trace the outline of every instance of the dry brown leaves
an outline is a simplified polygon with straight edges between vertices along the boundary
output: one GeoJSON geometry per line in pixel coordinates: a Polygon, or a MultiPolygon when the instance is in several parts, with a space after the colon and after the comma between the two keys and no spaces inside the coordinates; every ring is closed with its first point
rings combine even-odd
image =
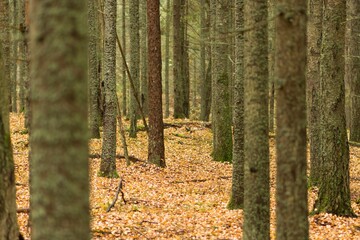
{"type": "MultiPolygon", "coordinates": [[[[168,168],[162,169],[143,162],[136,162],[127,167],[124,159],[117,159],[117,166],[118,172],[125,182],[123,190],[125,194],[126,204],[120,198],[110,212],[106,214],[106,209],[113,200],[120,179],[109,179],[98,177],[97,173],[101,159],[90,159],[91,199],[92,231],[93,239],[241,239],[243,215],[241,210],[231,211],[226,209],[231,185],[231,165],[212,161],[210,154],[212,137],[210,130],[199,123],[188,123],[180,128],[165,128],[166,163],[168,168]]],[[[28,145],[28,137],[23,131],[23,115],[11,114],[12,137],[16,167],[17,197],[18,209],[29,208],[29,197],[28,174],[29,167],[27,155],[28,145]]],[[[339,217],[328,214],[322,214],[309,217],[311,239],[360,239],[360,219],[339,217]]],[[[360,148],[351,148],[351,190],[352,205],[356,214],[360,216],[360,148]]],[[[147,157],[147,141],[145,132],[139,132],[137,139],[128,139],[129,153],[145,161],[147,157]]],[[[271,140],[271,208],[271,238],[275,240],[275,220],[274,199],[275,193],[274,184],[275,168],[273,140],[271,140]]],[[[18,213],[21,232],[29,239],[28,213],[18,213]]],[[[90,153],[101,153],[101,140],[90,140],[90,153]]],[[[309,209],[316,198],[316,190],[309,190],[309,209]]],[[[117,153],[122,154],[121,142],[118,141],[117,153]]]]}

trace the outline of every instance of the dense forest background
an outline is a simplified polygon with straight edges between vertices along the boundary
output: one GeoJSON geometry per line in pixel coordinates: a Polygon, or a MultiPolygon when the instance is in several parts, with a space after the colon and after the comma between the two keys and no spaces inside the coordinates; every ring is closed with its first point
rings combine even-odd
{"type": "Polygon", "coordinates": [[[0,0],[0,239],[299,239],[358,239],[360,235],[359,209],[360,195],[359,177],[360,105],[358,99],[360,88],[360,34],[360,3],[356,0],[258,0],[202,0],[198,1],[182,0],[84,0],[72,1],[0,0]]]}

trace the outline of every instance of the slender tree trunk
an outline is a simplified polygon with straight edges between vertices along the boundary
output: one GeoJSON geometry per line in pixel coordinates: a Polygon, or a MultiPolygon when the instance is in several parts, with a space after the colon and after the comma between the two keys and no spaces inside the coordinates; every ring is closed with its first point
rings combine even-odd
{"type": "Polygon", "coordinates": [[[140,0],[140,8],[139,6],[140,12],[139,17],[140,41],[140,78],[141,100],[141,105],[144,113],[146,117],[148,114],[148,104],[149,100],[148,91],[148,79],[147,74],[148,62],[147,53],[148,49],[147,44],[147,9],[146,11],[147,5],[146,0],[140,0]]]}
{"type": "Polygon", "coordinates": [[[170,35],[171,15],[171,0],[167,0],[167,5],[166,10],[167,8],[166,19],[166,28],[165,35],[166,33],[165,50],[165,99],[165,118],[168,118],[170,115],[170,96],[169,81],[170,83],[169,75],[170,77],[169,70],[170,50],[170,35]]]}
{"type": "MultiPolygon", "coordinates": [[[[130,9],[129,11],[130,15],[129,19],[130,23],[130,71],[132,79],[134,84],[135,90],[130,87],[130,110],[129,114],[130,120],[130,132],[129,136],[135,138],[137,134],[137,128],[138,106],[136,100],[136,94],[139,94],[140,90],[139,79],[140,51],[139,27],[139,0],[132,0],[129,5],[130,9]]],[[[139,100],[139,96],[138,97],[139,100]]]]}
{"type": "Polygon", "coordinates": [[[309,239],[308,208],[307,201],[307,177],[306,173],[307,163],[306,156],[307,152],[306,125],[306,80],[305,76],[306,70],[306,30],[307,4],[306,0],[277,0],[277,9],[287,9],[280,13],[276,21],[276,39],[275,72],[277,99],[276,120],[276,150],[277,156],[276,161],[277,165],[276,186],[276,239],[281,240],[304,240],[309,239]]]}
{"type": "MultiPolygon", "coordinates": [[[[123,60],[122,63],[122,108],[123,116],[126,116],[127,114],[127,81],[126,64],[123,60]]],[[[122,41],[122,47],[125,54],[126,52],[126,7],[126,0],[122,0],[122,29],[121,33],[122,41]]]]}
{"type": "Polygon", "coordinates": [[[19,32],[20,30],[19,39],[19,46],[18,50],[19,54],[18,74],[19,90],[19,111],[24,113],[25,109],[25,82],[28,76],[27,73],[26,69],[27,59],[27,52],[25,47],[26,43],[26,37],[27,31],[25,23],[25,2],[26,1],[22,0],[18,2],[19,6],[19,15],[18,13],[19,21],[19,32]]]}
{"type": "Polygon", "coordinates": [[[32,79],[31,83],[33,112],[31,125],[32,131],[30,140],[31,144],[31,209],[32,239],[52,239],[56,240],[65,239],[90,239],[89,192],[88,164],[87,85],[87,25],[86,21],[87,9],[86,0],[64,0],[60,2],[55,0],[47,1],[32,1],[30,11],[32,20],[30,38],[32,58],[32,79]]]}
{"type": "Polygon", "coordinates": [[[269,18],[268,27],[269,41],[268,43],[269,47],[268,52],[269,50],[269,58],[268,56],[269,66],[269,128],[270,132],[275,132],[275,95],[274,78],[275,56],[275,21],[274,16],[275,12],[274,3],[275,5],[275,0],[268,0],[268,4],[269,18]]]}
{"type": "Polygon", "coordinates": [[[351,112],[350,129],[350,141],[360,142],[360,45],[359,47],[360,39],[360,21],[359,17],[360,9],[360,1],[354,0],[349,0],[347,8],[348,14],[348,19],[347,23],[349,27],[348,50],[349,54],[347,58],[348,59],[347,63],[348,69],[347,77],[349,78],[350,86],[351,112]]]}
{"type": "Polygon", "coordinates": [[[100,175],[107,177],[118,177],[116,170],[115,156],[116,154],[116,109],[117,105],[116,103],[117,99],[116,94],[116,13],[117,7],[116,0],[105,0],[104,11],[105,20],[104,49],[104,57],[103,61],[104,67],[104,83],[105,95],[104,118],[103,136],[102,157],[100,167],[100,175]]]}
{"type": "Polygon", "coordinates": [[[230,12],[230,0],[224,0],[217,2],[216,9],[215,42],[213,48],[213,54],[214,56],[212,64],[213,70],[212,74],[213,88],[212,87],[213,94],[213,98],[217,104],[213,104],[213,110],[212,114],[214,123],[213,128],[213,159],[222,162],[232,162],[232,136],[231,123],[230,92],[229,86],[230,82],[230,78],[228,72],[228,66],[227,68],[229,51],[227,42],[228,40],[227,32],[228,30],[226,26],[228,19],[228,15],[230,12]]]}
{"type": "MultiPolygon", "coordinates": [[[[16,204],[15,169],[12,150],[9,123],[9,85],[8,78],[4,77],[5,69],[4,60],[7,56],[4,55],[2,42],[0,42],[0,119],[0,239],[18,239],[19,231],[17,220],[16,209],[17,209],[16,204]]],[[[6,2],[2,0],[0,2],[0,9],[6,10],[6,2]]],[[[3,14],[0,14],[0,24],[6,23],[6,19],[3,19],[3,14]]]]}
{"type": "Polygon", "coordinates": [[[307,43],[307,113],[308,129],[310,145],[310,181],[311,185],[317,185],[319,184],[321,148],[320,127],[320,107],[321,99],[320,90],[321,92],[320,83],[320,55],[322,28],[322,1],[308,0],[309,7],[308,12],[307,43]]]}
{"type": "Polygon", "coordinates": [[[265,240],[270,238],[270,212],[269,207],[270,203],[269,176],[269,165],[268,118],[268,49],[267,20],[267,0],[261,0],[255,1],[249,0],[244,0],[244,28],[253,30],[244,32],[244,93],[244,131],[245,135],[244,150],[245,157],[244,174],[244,223],[243,240],[260,239],[265,240]]]}
{"type": "Polygon", "coordinates": [[[18,5],[17,1],[9,1],[10,3],[10,30],[11,34],[10,49],[10,76],[11,82],[10,89],[12,112],[17,112],[17,60],[18,56],[17,52],[18,42],[18,33],[19,31],[17,23],[17,18],[18,12],[17,5],[18,5]]]}
{"type": "Polygon", "coordinates": [[[319,181],[319,195],[314,207],[316,212],[326,212],[344,216],[354,216],[351,206],[350,198],[349,157],[349,148],[347,138],[345,116],[344,68],[345,23],[346,21],[346,0],[325,0],[323,7],[323,21],[320,68],[321,84],[321,96],[327,96],[322,99],[321,112],[321,130],[320,137],[322,138],[321,151],[321,171],[319,181]]]}
{"type": "Polygon", "coordinates": [[[161,70],[162,66],[161,55],[161,42],[160,21],[159,0],[147,0],[147,15],[149,23],[148,26],[148,44],[149,48],[148,57],[148,61],[149,65],[148,70],[149,84],[148,84],[150,96],[149,101],[149,129],[148,152],[148,161],[161,167],[165,167],[165,157],[164,138],[162,114],[162,89],[161,70]]]}
{"type": "Polygon", "coordinates": [[[235,40],[235,69],[234,88],[233,117],[233,137],[234,141],[233,148],[233,161],[232,184],[231,198],[228,204],[228,209],[242,209],[244,206],[244,68],[243,63],[244,51],[244,42],[242,30],[244,26],[243,0],[237,0],[235,3],[235,33],[236,31],[235,40]]]}
{"type": "Polygon", "coordinates": [[[100,84],[98,76],[98,55],[97,50],[98,38],[97,18],[95,4],[94,0],[88,0],[88,32],[89,36],[88,51],[88,71],[89,93],[89,99],[90,103],[89,112],[89,129],[91,138],[100,138],[100,133],[99,129],[100,125],[100,108],[98,99],[99,93],[100,87],[99,89],[100,84]]]}

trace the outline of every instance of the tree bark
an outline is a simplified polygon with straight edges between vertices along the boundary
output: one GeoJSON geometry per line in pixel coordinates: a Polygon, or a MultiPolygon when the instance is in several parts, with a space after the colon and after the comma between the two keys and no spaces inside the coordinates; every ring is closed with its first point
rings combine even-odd
{"type": "Polygon", "coordinates": [[[326,212],[343,216],[354,216],[351,206],[350,196],[349,159],[349,148],[347,138],[345,116],[344,68],[345,23],[346,21],[346,0],[326,0],[323,4],[323,21],[320,68],[321,84],[321,95],[327,97],[322,99],[321,112],[321,127],[320,137],[322,138],[321,151],[321,170],[319,182],[319,195],[314,207],[314,212],[326,212]]]}
{"type": "Polygon", "coordinates": [[[360,21],[359,17],[360,9],[360,2],[355,0],[348,0],[347,3],[348,19],[347,23],[349,27],[348,49],[347,64],[347,76],[350,83],[351,114],[350,127],[350,141],[360,142],[360,48],[359,44],[360,40],[360,21]]]}
{"type": "Polygon", "coordinates": [[[31,228],[32,239],[90,239],[89,192],[88,165],[87,84],[87,25],[86,21],[87,9],[86,0],[66,0],[60,1],[50,0],[48,1],[32,1],[30,10],[31,18],[30,48],[32,55],[31,81],[32,95],[32,120],[31,127],[32,133],[30,137],[31,151],[30,185],[31,191],[31,228]]]}
{"type": "Polygon", "coordinates": [[[244,151],[245,156],[244,175],[244,224],[243,239],[261,239],[265,240],[270,238],[270,212],[269,207],[270,203],[269,178],[269,165],[268,118],[268,48],[267,21],[267,0],[254,1],[250,0],[244,0],[244,29],[252,29],[244,32],[244,90],[245,94],[244,99],[244,130],[245,134],[244,151]]]}
{"type": "Polygon", "coordinates": [[[241,30],[244,26],[243,11],[244,6],[243,0],[237,0],[235,3],[235,29],[236,33],[235,38],[235,73],[234,84],[233,123],[233,137],[234,141],[233,148],[233,161],[232,184],[231,198],[228,204],[228,209],[243,209],[244,205],[244,68],[243,64],[244,48],[244,39],[241,30]]]}
{"type": "Polygon", "coordinates": [[[169,86],[170,81],[169,76],[170,76],[169,71],[170,65],[169,67],[170,59],[170,35],[171,15],[171,0],[167,0],[166,7],[167,11],[166,16],[166,28],[165,35],[166,33],[165,48],[165,82],[164,86],[165,94],[165,118],[168,118],[170,115],[170,88],[170,84],[169,86]]]}
{"type": "Polygon", "coordinates": [[[276,180],[276,239],[281,240],[304,240],[309,239],[308,208],[307,201],[307,179],[306,170],[307,166],[306,111],[306,81],[305,77],[306,67],[306,30],[307,4],[306,0],[278,0],[276,9],[284,9],[279,12],[279,16],[276,21],[276,37],[275,72],[277,100],[276,123],[276,151],[277,155],[276,162],[277,169],[276,180]]]}
{"type": "Polygon", "coordinates": [[[140,41],[140,76],[141,101],[141,104],[143,112],[145,116],[148,116],[148,104],[149,100],[148,87],[148,78],[147,73],[148,69],[148,60],[147,33],[147,7],[146,0],[140,0],[140,6],[139,19],[140,41]]]}
{"type": "Polygon", "coordinates": [[[149,101],[149,128],[148,151],[148,161],[160,167],[166,167],[165,158],[164,137],[162,113],[162,81],[161,73],[162,75],[161,44],[160,19],[159,0],[147,0],[148,34],[148,64],[149,62],[148,73],[149,80],[148,84],[150,96],[149,101]]]}
{"type": "Polygon", "coordinates": [[[307,91],[307,112],[308,130],[310,145],[310,181],[311,185],[317,186],[319,183],[321,149],[320,126],[320,103],[322,102],[320,92],[320,56],[322,28],[322,1],[309,0],[307,38],[307,91]]]}
{"type": "Polygon", "coordinates": [[[230,82],[230,77],[228,73],[228,57],[229,53],[228,42],[228,36],[227,32],[229,29],[227,28],[228,14],[230,14],[230,0],[224,0],[222,1],[218,1],[216,5],[216,19],[214,29],[214,33],[215,41],[213,47],[212,74],[212,97],[216,103],[212,105],[213,129],[213,159],[222,162],[232,162],[232,138],[231,121],[230,90],[229,86],[230,82]]]}
{"type": "Polygon", "coordinates": [[[116,170],[115,158],[116,152],[116,109],[117,105],[116,103],[117,99],[116,94],[116,11],[117,9],[116,0],[105,0],[104,11],[105,17],[104,52],[103,64],[104,66],[104,82],[105,96],[103,137],[102,152],[102,157],[100,167],[100,175],[106,177],[118,177],[116,170]]]}

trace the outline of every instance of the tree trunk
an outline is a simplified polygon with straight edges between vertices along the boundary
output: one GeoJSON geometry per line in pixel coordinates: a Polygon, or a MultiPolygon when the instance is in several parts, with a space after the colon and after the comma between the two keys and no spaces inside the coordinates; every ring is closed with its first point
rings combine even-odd
{"type": "Polygon", "coordinates": [[[103,61],[104,69],[104,83],[105,95],[104,118],[103,134],[102,157],[100,167],[100,175],[106,177],[118,177],[116,170],[115,158],[116,152],[116,110],[117,106],[116,101],[117,101],[116,92],[116,11],[117,9],[116,0],[105,0],[104,11],[105,20],[104,49],[103,61]]]}
{"type": "Polygon", "coordinates": [[[33,240],[42,239],[90,239],[89,192],[88,165],[87,84],[87,25],[86,21],[87,11],[87,5],[85,0],[64,0],[60,2],[55,0],[31,2],[31,32],[30,39],[32,58],[32,103],[33,111],[31,127],[33,132],[30,137],[31,147],[31,187],[31,232],[33,240]]]}
{"type": "Polygon", "coordinates": [[[247,0],[244,3],[244,28],[252,30],[244,32],[244,87],[244,131],[245,135],[244,150],[245,157],[244,174],[244,223],[243,240],[260,239],[265,240],[270,238],[270,212],[269,207],[270,203],[269,178],[269,165],[268,118],[268,49],[267,20],[267,0],[261,0],[257,1],[247,0]]]}
{"type": "MultiPolygon", "coordinates": [[[[122,104],[122,108],[123,116],[126,116],[127,114],[127,81],[126,63],[122,60],[122,104]]],[[[122,0],[122,29],[121,33],[122,41],[122,47],[125,55],[126,53],[126,8],[126,0],[122,0]]]]}
{"type": "Polygon", "coordinates": [[[356,0],[349,0],[347,9],[348,13],[348,19],[347,23],[349,27],[348,50],[349,54],[347,58],[347,77],[349,78],[350,86],[351,111],[350,130],[350,140],[356,142],[360,142],[360,45],[359,47],[360,39],[360,21],[359,17],[360,9],[360,1],[356,0]]]}
{"type": "Polygon", "coordinates": [[[147,44],[147,19],[146,0],[140,0],[140,16],[139,14],[140,38],[140,78],[141,100],[141,105],[144,113],[146,117],[148,114],[148,104],[149,100],[148,91],[148,78],[147,74],[148,62],[147,53],[148,49],[147,44]]]}
{"type": "Polygon", "coordinates": [[[148,61],[149,65],[148,70],[148,74],[149,80],[148,84],[150,96],[149,101],[149,129],[148,152],[148,161],[160,167],[166,167],[165,160],[164,135],[162,113],[162,83],[161,70],[162,66],[161,55],[161,40],[160,23],[159,0],[147,0],[148,33],[148,44],[149,48],[148,57],[148,61]]]}
{"type": "Polygon", "coordinates": [[[100,108],[98,99],[100,88],[100,84],[98,76],[98,59],[97,46],[98,42],[97,38],[98,36],[97,19],[95,4],[94,0],[88,0],[88,33],[89,37],[88,50],[88,71],[89,93],[89,100],[90,104],[89,109],[89,129],[91,138],[100,138],[100,133],[99,129],[100,125],[100,108]]]}
{"type": "Polygon", "coordinates": [[[19,46],[18,50],[19,56],[18,73],[19,91],[19,112],[24,112],[25,110],[25,82],[27,81],[28,75],[26,70],[27,58],[27,51],[25,47],[26,43],[26,37],[27,31],[25,23],[25,2],[26,1],[22,0],[18,2],[19,6],[19,12],[18,16],[19,20],[19,32],[20,30],[19,39],[19,46]]]}
{"type": "Polygon", "coordinates": [[[309,233],[307,195],[307,177],[306,173],[307,163],[306,155],[307,153],[306,124],[306,81],[305,77],[306,65],[306,30],[307,4],[306,0],[278,0],[276,9],[287,9],[282,12],[280,12],[276,22],[276,37],[275,72],[277,100],[276,119],[276,150],[277,156],[276,161],[277,165],[276,186],[276,239],[281,240],[304,240],[309,239],[309,233]]]}
{"type": "Polygon", "coordinates": [[[170,115],[170,95],[169,97],[170,90],[169,81],[170,83],[169,75],[170,77],[169,70],[170,50],[170,35],[171,15],[171,0],[167,0],[166,7],[167,11],[166,16],[166,28],[165,35],[166,33],[165,50],[165,99],[165,118],[168,118],[170,115]]]}
{"type": "Polygon", "coordinates": [[[307,39],[308,48],[307,57],[307,99],[308,129],[310,144],[310,184],[316,186],[319,184],[321,153],[321,143],[322,139],[320,137],[320,103],[322,102],[320,92],[321,91],[320,84],[320,55],[322,28],[322,1],[309,0],[308,18],[307,39]]]}
{"type": "Polygon", "coordinates": [[[18,42],[18,33],[19,31],[17,21],[18,10],[17,7],[18,4],[17,1],[9,1],[10,3],[10,30],[11,34],[10,49],[10,76],[11,82],[10,89],[12,112],[17,112],[17,60],[18,56],[17,52],[18,42]]]}
{"type": "Polygon", "coordinates": [[[244,28],[243,9],[244,5],[243,0],[237,0],[235,3],[235,29],[236,33],[235,40],[235,73],[234,84],[233,123],[233,135],[234,140],[233,149],[233,161],[232,184],[231,198],[228,204],[228,209],[243,209],[244,205],[244,72],[243,59],[244,53],[243,49],[244,45],[243,32],[240,31],[244,28]]]}
{"type": "MultiPolygon", "coordinates": [[[[17,210],[16,203],[15,170],[13,158],[9,124],[9,84],[8,79],[4,75],[4,60],[7,56],[3,55],[3,47],[0,41],[0,119],[0,239],[17,239],[19,234],[19,230],[17,221],[16,208],[17,210]]],[[[0,2],[0,9],[6,10],[6,2],[2,0],[0,2]]],[[[3,24],[7,20],[2,18],[4,15],[0,13],[0,23],[3,24]]]]}
{"type": "Polygon", "coordinates": [[[212,114],[214,124],[213,127],[213,159],[222,162],[232,162],[232,137],[231,122],[230,91],[229,87],[230,81],[227,64],[228,64],[228,59],[229,49],[227,44],[228,40],[227,28],[228,14],[230,14],[230,1],[228,0],[218,1],[216,7],[216,19],[214,29],[215,42],[213,46],[213,56],[212,65],[213,69],[212,76],[213,85],[212,92],[213,96],[212,97],[216,103],[212,105],[213,109],[212,114]]]}
{"type": "Polygon", "coordinates": [[[129,16],[130,25],[130,71],[132,79],[135,89],[130,88],[130,107],[129,111],[130,123],[130,131],[129,136],[135,138],[137,134],[137,128],[138,106],[136,100],[136,94],[138,96],[140,88],[139,81],[139,68],[140,62],[139,27],[139,0],[132,0],[129,5],[130,9],[130,18],[129,16]]]}
{"type": "Polygon", "coordinates": [[[208,77],[207,72],[206,60],[208,59],[208,68],[211,63],[209,57],[211,53],[209,50],[209,46],[211,46],[207,43],[209,40],[209,32],[210,24],[209,20],[210,16],[209,11],[209,5],[205,0],[201,0],[200,19],[201,30],[200,31],[201,36],[200,49],[200,75],[201,73],[200,79],[201,83],[200,94],[201,99],[200,106],[201,104],[200,119],[202,121],[209,121],[210,110],[211,102],[211,78],[208,77]]]}
{"type": "Polygon", "coordinates": [[[274,3],[275,5],[275,0],[268,0],[269,21],[268,24],[268,31],[269,37],[268,35],[269,41],[268,43],[269,49],[268,48],[269,54],[268,61],[269,67],[269,128],[270,132],[275,132],[275,89],[274,82],[275,54],[275,21],[274,16],[275,12],[274,3]]]}
{"type": "Polygon", "coordinates": [[[344,45],[346,14],[346,0],[326,0],[323,6],[323,21],[320,68],[321,84],[321,95],[327,98],[322,99],[321,114],[321,130],[320,137],[322,138],[321,151],[321,170],[319,182],[319,195],[314,207],[316,212],[325,212],[343,216],[353,216],[350,199],[349,174],[349,148],[347,138],[345,116],[344,70],[344,45]]]}

